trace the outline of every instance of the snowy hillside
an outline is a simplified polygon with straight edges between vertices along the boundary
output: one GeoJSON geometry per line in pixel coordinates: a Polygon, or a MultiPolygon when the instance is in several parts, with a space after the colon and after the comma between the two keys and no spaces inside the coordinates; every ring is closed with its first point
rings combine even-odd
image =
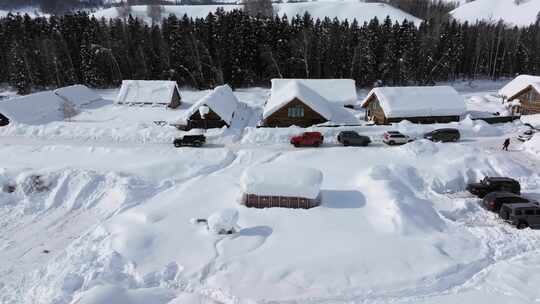
{"type": "MultiPolygon", "coordinates": [[[[171,140],[186,133],[154,121],[171,121],[181,116],[208,91],[181,91],[185,104],[175,111],[164,107],[116,105],[110,102],[119,90],[99,91],[106,101],[81,107],[81,112],[69,121],[55,120],[36,125],[14,124],[0,128],[0,248],[0,302],[8,304],[28,303],[41,304],[136,304],[373,303],[530,303],[540,300],[540,292],[532,286],[540,285],[540,232],[531,229],[518,231],[478,205],[479,200],[463,192],[467,183],[488,175],[507,175],[520,180],[525,197],[540,199],[540,161],[528,147],[513,140],[510,153],[499,150],[502,141],[527,129],[520,121],[496,126],[466,118],[457,124],[417,125],[405,122],[389,126],[363,126],[331,128],[309,128],[323,133],[326,143],[320,148],[295,149],[289,143],[289,137],[305,130],[300,128],[255,128],[269,90],[253,88],[234,91],[241,104],[230,129],[207,131],[208,145],[202,148],[173,148],[171,140]],[[264,209],[247,208],[239,204],[247,172],[258,173],[257,167],[286,168],[293,165],[322,171],[321,206],[307,210],[278,208],[264,209]],[[395,129],[418,139],[424,132],[443,127],[458,128],[463,136],[461,142],[443,144],[420,140],[396,148],[381,143],[383,132],[395,129]],[[208,219],[214,228],[217,211],[229,209],[238,219],[234,235],[216,235],[196,219],[208,219]],[[353,130],[373,138],[369,147],[342,147],[335,142],[338,131],[353,130]]],[[[469,111],[500,111],[500,101],[494,98],[495,89],[475,89],[471,87],[458,89],[465,95],[469,111]]],[[[536,125],[539,117],[531,117],[529,122],[536,125]]],[[[361,118],[362,111],[349,110],[361,118]]]]}
{"type": "MultiPolygon", "coordinates": [[[[283,3],[274,5],[277,14],[292,17],[298,14],[302,16],[305,12],[309,12],[314,18],[324,19],[325,17],[351,20],[355,19],[361,23],[368,21],[376,17],[383,21],[388,15],[393,20],[401,22],[406,19],[414,22],[418,24],[421,20],[407,13],[386,4],[378,3],[348,2],[322,1],[317,2],[295,3],[283,3]]],[[[172,13],[179,16],[187,15],[194,18],[199,17],[204,18],[211,12],[215,12],[217,8],[222,7],[227,11],[238,9],[242,9],[243,5],[227,5],[223,6],[217,5],[191,5],[181,6],[165,5],[163,15],[165,17],[172,13]]],[[[138,6],[132,6],[132,14],[149,22],[152,20],[147,16],[147,7],[143,5],[138,6]]],[[[109,9],[99,10],[93,14],[97,17],[114,18],[118,16],[117,8],[110,8],[109,9]]]]}
{"type": "Polygon", "coordinates": [[[510,0],[475,0],[475,1],[464,4],[451,12],[451,15],[456,19],[462,22],[467,21],[474,24],[477,20],[481,20],[495,22],[502,20],[507,23],[519,26],[527,26],[535,22],[540,11],[540,1],[536,0],[524,0],[520,1],[510,0]]]}

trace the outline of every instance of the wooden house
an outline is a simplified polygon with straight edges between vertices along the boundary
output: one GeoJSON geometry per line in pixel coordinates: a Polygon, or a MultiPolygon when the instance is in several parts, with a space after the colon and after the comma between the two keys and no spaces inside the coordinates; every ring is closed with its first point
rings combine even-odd
{"type": "Polygon", "coordinates": [[[531,114],[536,114],[540,113],[540,76],[520,75],[499,90],[499,94],[503,99],[503,100],[509,104],[513,114],[520,114],[524,115],[531,114]]]}
{"type": "Polygon", "coordinates": [[[271,80],[271,94],[278,94],[292,82],[299,83],[313,91],[324,98],[326,100],[333,105],[350,108],[354,108],[358,103],[355,81],[352,79],[288,79],[278,78],[271,80]]]}
{"type": "Polygon", "coordinates": [[[456,90],[451,87],[445,86],[436,86],[432,87],[384,87],[374,88],[363,101],[361,105],[365,110],[365,120],[374,122],[378,124],[385,124],[398,122],[406,120],[416,123],[445,123],[455,121],[459,121],[461,116],[465,114],[466,108],[463,97],[458,94],[456,90]]]}
{"type": "Polygon", "coordinates": [[[284,86],[279,90],[272,89],[270,98],[265,105],[263,112],[263,116],[262,125],[269,127],[288,127],[293,125],[302,127],[306,127],[326,122],[332,119],[333,112],[327,100],[316,92],[311,89],[300,82],[296,81],[290,81],[288,85],[284,86]]]}
{"type": "Polygon", "coordinates": [[[223,85],[216,88],[192,105],[187,112],[183,119],[178,123],[178,127],[183,130],[188,130],[197,128],[202,129],[221,128],[225,126],[229,127],[234,119],[236,110],[238,109],[239,103],[231,88],[227,85],[223,85]]]}
{"type": "Polygon", "coordinates": [[[181,96],[176,81],[150,80],[123,80],[121,88],[116,101],[117,104],[144,105],[163,105],[173,109],[179,107],[181,103],[181,96]]]}
{"type": "Polygon", "coordinates": [[[295,166],[288,164],[281,165],[273,163],[258,165],[249,168],[244,172],[241,178],[241,184],[243,192],[242,200],[242,204],[247,207],[258,208],[270,208],[274,207],[289,208],[297,208],[308,209],[321,205],[321,197],[320,188],[322,183],[323,177],[322,173],[317,169],[295,166]]]}

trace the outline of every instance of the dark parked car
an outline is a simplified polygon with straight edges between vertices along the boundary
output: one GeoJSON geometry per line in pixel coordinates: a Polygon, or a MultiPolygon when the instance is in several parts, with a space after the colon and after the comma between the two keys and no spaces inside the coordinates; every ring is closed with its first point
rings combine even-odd
{"type": "Polygon", "coordinates": [[[320,132],[305,132],[300,135],[292,137],[290,141],[290,143],[296,147],[305,146],[309,146],[318,147],[323,143],[324,139],[324,138],[320,132]]]}
{"type": "Polygon", "coordinates": [[[435,142],[455,142],[459,140],[460,138],[460,134],[459,130],[450,128],[446,128],[444,129],[438,129],[424,134],[424,138],[435,142]]]}
{"type": "Polygon", "coordinates": [[[367,136],[359,135],[357,132],[353,131],[343,131],[338,134],[337,138],[338,142],[339,142],[345,146],[367,146],[371,143],[371,139],[367,136]]]}
{"type": "Polygon", "coordinates": [[[483,199],[482,204],[484,208],[491,211],[498,212],[503,204],[507,204],[528,203],[529,200],[513,193],[501,191],[496,192],[492,192],[486,195],[483,199]]]}
{"type": "Polygon", "coordinates": [[[203,135],[185,135],[184,137],[180,138],[176,138],[173,142],[173,143],[175,147],[188,146],[200,147],[204,144],[206,143],[206,137],[203,135]]]}
{"type": "Polygon", "coordinates": [[[499,212],[499,216],[505,221],[515,226],[519,229],[523,229],[529,227],[533,229],[540,229],[540,205],[536,202],[532,202],[534,203],[503,204],[499,212]]]}
{"type": "Polygon", "coordinates": [[[486,177],[478,183],[471,183],[467,185],[467,190],[471,193],[481,198],[491,192],[500,191],[505,191],[520,195],[520,186],[519,182],[511,178],[503,177],[486,177]]]}

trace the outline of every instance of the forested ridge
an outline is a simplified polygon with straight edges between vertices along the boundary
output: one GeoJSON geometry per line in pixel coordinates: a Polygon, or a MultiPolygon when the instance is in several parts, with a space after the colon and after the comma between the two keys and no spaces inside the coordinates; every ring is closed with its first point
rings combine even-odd
{"type": "Polygon", "coordinates": [[[124,79],[173,79],[183,86],[209,88],[226,82],[236,87],[268,85],[271,78],[354,78],[358,86],[369,87],[375,85],[425,85],[440,81],[479,78],[495,78],[523,73],[537,74],[540,67],[540,27],[538,23],[525,28],[509,27],[503,24],[461,24],[454,21],[437,22],[428,20],[417,26],[410,22],[394,23],[388,18],[384,20],[373,19],[369,23],[359,24],[355,21],[314,20],[308,15],[292,17],[252,18],[239,10],[230,12],[219,10],[203,19],[169,16],[159,25],[150,25],[130,17],[124,19],[100,20],[81,12],[46,18],[12,15],[0,19],[0,68],[0,81],[9,83],[25,94],[35,88],[49,88],[81,83],[98,88],[116,87],[124,79]]]}

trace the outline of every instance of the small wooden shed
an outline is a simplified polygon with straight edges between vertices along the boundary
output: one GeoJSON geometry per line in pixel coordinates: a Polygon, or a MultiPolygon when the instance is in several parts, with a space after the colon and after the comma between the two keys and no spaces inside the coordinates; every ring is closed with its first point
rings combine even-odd
{"type": "Polygon", "coordinates": [[[170,108],[178,108],[181,104],[181,97],[179,89],[175,81],[155,80],[123,80],[121,88],[116,101],[117,104],[144,105],[164,105],[170,108]]]}
{"type": "Polygon", "coordinates": [[[9,118],[7,117],[1,113],[0,114],[0,127],[7,126],[10,122],[9,118]]]}
{"type": "Polygon", "coordinates": [[[540,114],[540,76],[524,75],[520,75],[499,90],[499,94],[504,100],[504,101],[509,103],[512,110],[513,114],[520,114],[524,115],[531,114],[540,114]]]}
{"type": "Polygon", "coordinates": [[[320,190],[323,178],[322,174],[318,169],[309,168],[287,164],[273,164],[258,165],[248,168],[243,174],[241,180],[241,184],[243,191],[242,202],[246,207],[259,208],[270,208],[275,207],[308,209],[321,205],[321,195],[320,190]]]}
{"type": "Polygon", "coordinates": [[[307,127],[326,122],[332,119],[332,111],[328,101],[323,97],[300,82],[296,81],[290,81],[287,86],[282,87],[279,91],[272,90],[270,98],[265,105],[263,113],[263,118],[262,125],[269,127],[288,127],[294,125],[302,127],[307,127]]]}
{"type": "Polygon", "coordinates": [[[435,86],[431,87],[384,87],[374,88],[363,101],[361,105],[365,109],[365,120],[372,121],[378,124],[385,124],[398,122],[406,120],[416,123],[446,123],[454,121],[459,121],[461,116],[465,114],[466,110],[464,99],[454,88],[447,86],[435,86]]]}
{"type": "Polygon", "coordinates": [[[202,129],[221,128],[224,126],[230,127],[239,105],[239,102],[232,90],[228,85],[223,85],[217,87],[205,96],[192,105],[184,117],[178,124],[179,128],[184,130],[188,130],[196,128],[202,129]]]}

